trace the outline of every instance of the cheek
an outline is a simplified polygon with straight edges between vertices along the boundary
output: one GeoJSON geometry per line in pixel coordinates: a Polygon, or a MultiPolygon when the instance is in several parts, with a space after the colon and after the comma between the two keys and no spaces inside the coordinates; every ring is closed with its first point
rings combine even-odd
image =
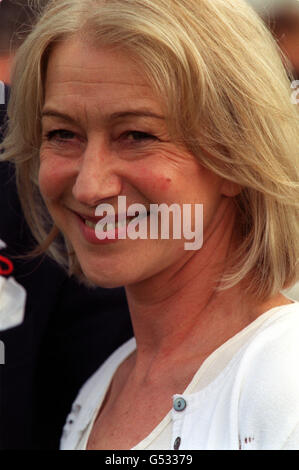
{"type": "Polygon", "coordinates": [[[134,174],[135,176],[135,180],[139,187],[142,187],[144,192],[152,196],[152,197],[156,195],[157,199],[160,199],[163,194],[165,197],[172,187],[172,178],[168,175],[166,171],[162,171],[161,168],[156,168],[150,169],[146,166],[140,166],[139,169],[135,168],[134,174]]]}
{"type": "Polygon", "coordinates": [[[47,200],[53,200],[57,199],[61,196],[68,186],[70,181],[70,169],[68,164],[60,158],[53,156],[41,154],[40,162],[39,177],[39,184],[40,190],[43,196],[47,200]]]}

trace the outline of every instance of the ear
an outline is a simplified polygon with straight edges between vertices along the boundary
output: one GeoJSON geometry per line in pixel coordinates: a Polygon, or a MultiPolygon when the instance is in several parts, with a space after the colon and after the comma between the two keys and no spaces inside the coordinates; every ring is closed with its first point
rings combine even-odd
{"type": "Polygon", "coordinates": [[[224,179],[222,183],[221,190],[221,194],[227,197],[234,197],[238,195],[241,191],[242,189],[240,185],[231,181],[224,179]]]}

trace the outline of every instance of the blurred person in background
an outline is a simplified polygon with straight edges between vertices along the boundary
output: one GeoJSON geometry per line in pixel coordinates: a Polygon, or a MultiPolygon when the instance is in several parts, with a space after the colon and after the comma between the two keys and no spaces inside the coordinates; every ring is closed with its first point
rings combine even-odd
{"type": "MultiPolygon", "coordinates": [[[[0,161],[0,340],[5,348],[5,363],[0,365],[0,449],[53,449],[58,448],[63,425],[72,403],[81,385],[117,346],[133,335],[125,296],[123,289],[89,289],[68,276],[56,263],[44,256],[33,260],[23,256],[34,247],[34,242],[23,216],[16,189],[14,168],[9,163],[0,161]]],[[[11,60],[17,47],[33,18],[33,10],[24,7],[26,2],[12,2],[5,0],[0,5],[0,54],[5,65],[0,76],[2,82],[9,80],[11,60]]],[[[0,144],[3,137],[9,93],[9,88],[5,85],[5,96],[0,102],[0,144]]]]}
{"type": "Polygon", "coordinates": [[[264,20],[272,32],[289,63],[286,65],[290,66],[292,73],[294,79],[299,79],[299,0],[247,0],[256,10],[264,20]]]}
{"type": "Polygon", "coordinates": [[[10,75],[11,67],[15,52],[21,43],[26,31],[32,22],[33,17],[33,13],[31,9],[25,7],[29,2],[22,0],[10,1],[12,0],[5,0],[0,3],[0,80],[6,83],[10,83],[10,75]]]}

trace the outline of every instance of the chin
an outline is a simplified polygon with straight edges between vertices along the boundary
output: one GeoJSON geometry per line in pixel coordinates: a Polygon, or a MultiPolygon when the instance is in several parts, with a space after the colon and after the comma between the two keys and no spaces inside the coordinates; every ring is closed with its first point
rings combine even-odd
{"type": "Polygon", "coordinates": [[[117,288],[122,287],[128,283],[128,278],[127,273],[107,273],[103,271],[99,270],[95,270],[87,269],[83,266],[81,266],[83,273],[89,284],[95,286],[105,288],[117,288]]]}

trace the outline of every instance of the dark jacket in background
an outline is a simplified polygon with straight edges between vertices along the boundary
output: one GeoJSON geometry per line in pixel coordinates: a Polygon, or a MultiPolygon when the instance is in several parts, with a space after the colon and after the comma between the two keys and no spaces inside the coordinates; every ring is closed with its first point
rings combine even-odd
{"type": "MultiPolygon", "coordinates": [[[[27,291],[25,318],[22,325],[0,332],[0,339],[5,345],[5,364],[0,366],[0,449],[57,449],[64,422],[73,401],[81,385],[117,347],[133,335],[124,290],[120,289],[90,289],[78,284],[76,280],[70,277],[53,261],[46,257],[31,259],[22,259],[14,257],[27,252],[36,245],[22,215],[15,184],[14,167],[9,163],[0,161],[0,238],[7,244],[7,248],[0,251],[1,255],[8,258],[13,262],[14,268],[12,275],[27,291]]],[[[0,106],[0,127],[6,114],[5,106],[0,106]]]]}

